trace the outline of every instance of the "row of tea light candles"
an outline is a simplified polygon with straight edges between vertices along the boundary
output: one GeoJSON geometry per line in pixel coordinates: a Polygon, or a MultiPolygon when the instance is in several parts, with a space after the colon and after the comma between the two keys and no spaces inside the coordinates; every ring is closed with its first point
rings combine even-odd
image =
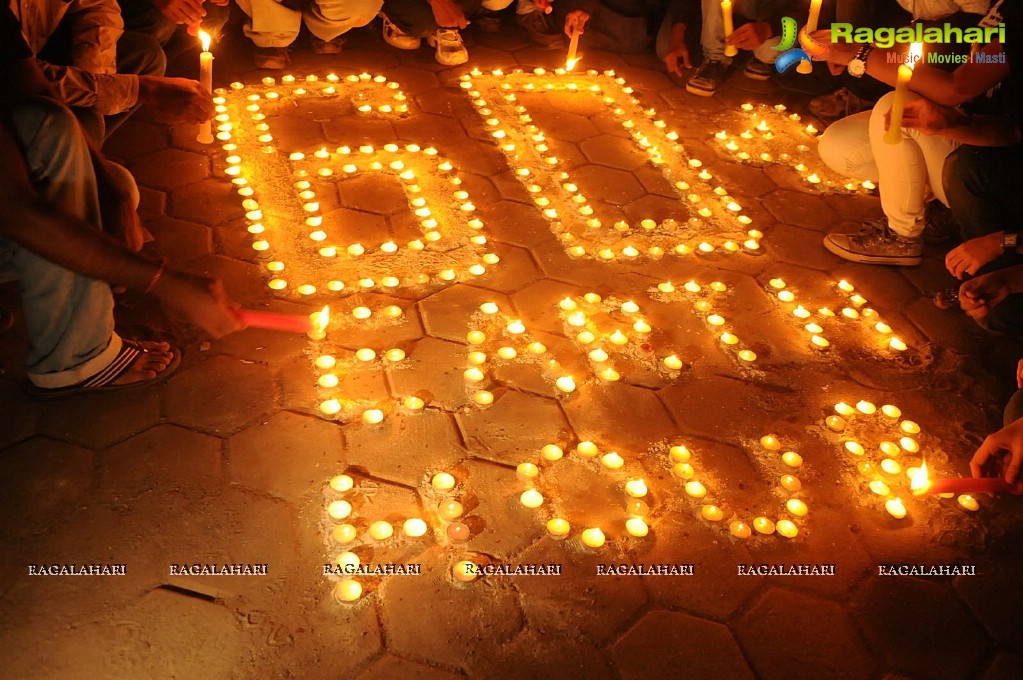
{"type": "MultiPolygon", "coordinates": [[[[623,79],[608,71],[602,75],[592,69],[583,77],[551,79],[546,69],[538,68],[531,74],[516,70],[509,74],[497,69],[485,76],[478,68],[461,77],[461,87],[466,90],[492,135],[515,169],[515,173],[562,241],[569,255],[579,257],[590,254],[602,260],[633,259],[643,255],[654,258],[663,257],[667,250],[661,245],[649,246],[644,254],[633,244],[627,243],[617,251],[611,247],[591,246],[589,250],[577,241],[605,226],[566,171],[552,171],[561,161],[550,152],[545,135],[532,121],[525,106],[519,105],[513,87],[526,92],[562,90],[594,92],[609,107],[640,148],[645,150],[652,164],[660,168],[685,201],[694,205],[703,203],[703,197],[691,189],[690,183],[680,178],[694,176],[710,188],[713,177],[698,159],[686,159],[677,132],[666,131],[667,123],[656,118],[655,109],[643,109],[623,79]],[[613,82],[628,99],[635,113],[631,118],[604,89],[613,82]],[[474,78],[486,84],[496,81],[498,96],[493,103],[483,98],[474,78]],[[576,214],[585,226],[581,234],[575,233],[561,221],[564,214],[576,214]],[[667,158],[658,146],[650,141],[651,137],[658,137],[672,152],[667,158]],[[519,156],[523,150],[533,156],[535,167],[531,167],[519,156]],[[499,113],[505,113],[503,123],[499,113]]],[[[718,205],[720,220],[733,220],[743,228],[752,222],[722,186],[716,186],[710,191],[719,201],[701,205],[690,222],[694,227],[715,214],[711,206],[718,205]]],[[[757,251],[762,234],[756,230],[749,230],[742,245],[729,239],[720,246],[723,252],[757,251]]],[[[677,242],[668,249],[677,254],[716,252],[717,248],[706,240],[695,246],[677,242]]],[[[666,225],[644,218],[639,224],[647,233],[666,225]]],[[[632,228],[626,221],[618,221],[613,226],[614,233],[627,234],[632,228]]],[[[565,76],[564,70],[556,69],[554,75],[565,76]]]]}
{"type": "MultiPolygon", "coordinates": [[[[846,280],[841,280],[836,284],[837,290],[849,295],[848,300],[849,306],[843,307],[837,314],[828,307],[822,307],[817,310],[818,320],[810,320],[815,314],[800,304],[796,304],[796,295],[782,278],[771,278],[768,284],[768,290],[774,294],[780,302],[792,305],[791,312],[800,322],[806,322],[803,327],[810,335],[810,346],[816,349],[823,350],[831,346],[831,342],[822,335],[824,329],[821,324],[827,320],[837,318],[862,319],[873,323],[872,327],[880,336],[888,336],[892,334],[892,328],[882,321],[875,310],[864,306],[868,301],[856,292],[854,286],[846,280]]],[[[907,344],[898,337],[892,335],[886,345],[891,349],[899,352],[907,350],[907,344]]]]}

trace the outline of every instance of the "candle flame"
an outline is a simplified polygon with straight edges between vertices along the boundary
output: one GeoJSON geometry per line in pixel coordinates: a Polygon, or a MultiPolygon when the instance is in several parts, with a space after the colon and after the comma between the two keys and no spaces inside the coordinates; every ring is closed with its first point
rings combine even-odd
{"type": "Polygon", "coordinates": [[[907,55],[907,64],[910,69],[914,69],[916,64],[921,60],[923,51],[923,44],[919,42],[913,42],[907,55]]]}
{"type": "Polygon", "coordinates": [[[576,58],[568,59],[566,62],[565,71],[572,71],[580,60],[580,58],[576,58]]]}
{"type": "Polygon", "coordinates": [[[313,317],[314,330],[326,330],[330,320],[330,313],[329,306],[324,306],[324,308],[317,314],[313,317]]]}
{"type": "Polygon", "coordinates": [[[919,468],[908,471],[911,482],[911,490],[914,495],[924,494],[931,485],[929,478],[926,462],[924,461],[919,468]]]}
{"type": "Polygon", "coordinates": [[[209,33],[203,30],[198,30],[198,36],[201,42],[202,47],[202,51],[207,52],[209,51],[211,42],[211,37],[209,33]]]}

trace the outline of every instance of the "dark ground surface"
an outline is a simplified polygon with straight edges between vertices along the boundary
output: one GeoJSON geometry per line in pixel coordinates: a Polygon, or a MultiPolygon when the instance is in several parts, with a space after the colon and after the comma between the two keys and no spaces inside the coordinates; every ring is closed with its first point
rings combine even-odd
{"type": "MultiPolygon", "coordinates": [[[[400,53],[381,43],[378,28],[357,32],[338,59],[296,54],[293,74],[383,74],[407,92],[410,112],[396,121],[338,114],[317,120],[268,116],[282,151],[392,141],[437,145],[460,173],[500,263],[472,281],[347,297],[336,305],[403,306],[404,322],[383,328],[353,326],[330,346],[341,359],[360,347],[405,349],[409,358],[399,366],[343,362],[340,399],[387,405],[415,393],[428,402],[423,413],[390,412],[379,426],[321,418],[312,358],[321,353],[305,338],[251,329],[209,344],[135,295],[124,296],[117,311],[123,334],[169,336],[185,349],[184,365],[167,383],[146,390],[39,404],[22,394],[23,325],[0,337],[2,556],[0,560],[0,675],[7,678],[541,678],[1023,678],[1020,502],[982,497],[980,512],[966,513],[951,500],[905,498],[909,517],[891,520],[841,444],[853,431],[870,452],[893,431],[891,421],[860,416],[842,436],[826,432],[822,421],[837,401],[893,403],[924,429],[919,442],[941,475],[966,475],[968,455],[995,426],[1013,383],[1018,345],[986,336],[961,314],[936,310],[928,294],[949,284],[940,247],[930,247],[920,268],[882,269],[843,263],[820,247],[821,234],[879,213],[875,197],[814,193],[787,168],[738,166],[708,148],[717,118],[746,101],[805,107],[805,99],[735,75],[715,99],[694,98],[666,77],[655,58],[588,54],[586,68],[614,68],[729,188],[764,234],[760,255],[717,253],[609,264],[568,258],[457,83],[466,69],[557,67],[564,54],[532,48],[508,20],[506,34],[485,37],[466,31],[472,57],[468,67],[442,69],[427,50],[400,53]],[[640,303],[657,330],[651,342],[671,345],[687,366],[674,378],[624,361],[618,384],[596,382],[557,316],[557,300],[590,291],[640,303]],[[507,365],[488,377],[497,400],[486,410],[470,405],[463,377],[471,317],[483,301],[495,301],[542,339],[563,364],[579,366],[577,392],[564,396],[535,368],[507,365]],[[771,431],[805,458],[800,496],[811,509],[796,538],[733,539],[726,527],[704,521],[663,458],[664,445],[687,444],[696,472],[727,515],[785,517],[775,480],[784,470],[756,442],[771,431]],[[827,353],[814,352],[767,281],[783,276],[807,306],[842,306],[833,282],[847,277],[911,347],[903,356],[881,348],[875,335],[842,325],[827,353]],[[351,499],[362,562],[420,562],[423,575],[362,579],[366,592],[356,604],[338,604],[321,566],[343,549],[329,540],[326,481],[345,470],[357,481],[351,499]],[[652,302],[647,289],[666,280],[727,283],[720,312],[759,358],[752,370],[724,351],[690,302],[652,302]],[[428,477],[438,470],[453,471],[472,537],[463,544],[446,539],[428,477]],[[485,563],[560,563],[561,577],[485,577],[464,585],[451,579],[451,566],[463,558],[485,563]],[[648,480],[651,535],[635,540],[620,529],[626,476],[648,480]],[[423,538],[374,542],[363,533],[369,521],[424,516],[434,529],[423,538]],[[29,577],[29,564],[125,563],[126,577],[29,577]],[[267,563],[264,577],[170,577],[170,564],[267,563]],[[975,577],[879,577],[878,564],[975,564],[975,577]],[[515,465],[540,462],[547,505],[537,512],[519,506],[515,465]],[[833,577],[737,576],[738,564],[835,564],[833,577]],[[598,564],[692,563],[693,576],[595,576],[598,564]],[[627,474],[610,473],[570,451],[583,439],[624,455],[627,474]],[[553,541],[543,530],[552,505],[573,524],[569,540],[553,541]],[[598,551],[581,546],[579,530],[601,524],[611,540],[598,551]],[[555,442],[569,452],[561,463],[541,463],[540,448],[555,442]]],[[[235,298],[249,307],[313,311],[314,302],[280,300],[268,288],[219,146],[198,146],[191,126],[167,129],[139,115],[110,140],[107,151],[134,171],[142,192],[141,212],[157,240],[150,247],[186,269],[218,275],[235,298]]],[[[686,211],[606,112],[532,94],[529,110],[586,194],[631,216],[686,211]]],[[[402,235],[402,193],[368,182],[325,199],[366,232],[389,228],[402,235]]],[[[240,37],[217,45],[216,85],[259,82],[240,37]]],[[[4,303],[19,309],[14,284],[0,288],[4,303]]]]}

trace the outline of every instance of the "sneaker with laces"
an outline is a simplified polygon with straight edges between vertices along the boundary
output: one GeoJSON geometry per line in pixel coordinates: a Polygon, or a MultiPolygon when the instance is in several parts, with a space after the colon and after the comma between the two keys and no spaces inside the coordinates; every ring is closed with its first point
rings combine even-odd
{"type": "Polygon", "coordinates": [[[385,14],[380,13],[383,23],[382,35],[385,42],[393,47],[404,50],[417,50],[421,45],[421,39],[401,31],[385,14]]]}
{"type": "Polygon", "coordinates": [[[912,266],[920,264],[922,260],[923,242],[922,238],[901,237],[889,229],[885,220],[868,220],[858,232],[850,233],[831,233],[824,238],[824,245],[826,249],[844,259],[858,263],[899,266],[912,266]]]}
{"type": "Polygon", "coordinates": [[[337,54],[341,53],[344,40],[343,36],[338,36],[329,41],[321,39],[312,35],[312,49],[314,53],[323,55],[328,54],[337,54]]]}
{"type": "Polygon", "coordinates": [[[703,64],[689,79],[686,85],[687,92],[700,96],[709,97],[713,95],[719,86],[726,79],[728,66],[724,63],[717,61],[708,61],[703,64]]]}
{"type": "Polygon", "coordinates": [[[428,44],[436,49],[436,61],[443,65],[452,66],[466,63],[469,56],[457,29],[441,28],[427,37],[428,44]]]}
{"type": "Polygon", "coordinates": [[[755,57],[751,57],[744,67],[744,75],[752,80],[763,81],[769,80],[775,69],[773,65],[762,61],[755,57]]]}
{"type": "Polygon", "coordinates": [[[525,14],[516,14],[516,22],[525,29],[533,42],[542,46],[553,49],[564,44],[565,40],[562,32],[558,28],[553,19],[551,14],[547,14],[542,11],[532,11],[525,14]]]}
{"type": "Polygon", "coordinates": [[[256,47],[253,57],[254,64],[256,68],[277,70],[282,70],[288,68],[290,64],[289,50],[285,47],[256,47]]]}

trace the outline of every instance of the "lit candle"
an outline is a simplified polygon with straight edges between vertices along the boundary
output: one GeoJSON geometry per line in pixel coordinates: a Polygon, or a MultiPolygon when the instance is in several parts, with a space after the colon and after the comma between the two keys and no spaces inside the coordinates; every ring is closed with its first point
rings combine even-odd
{"type": "Polygon", "coordinates": [[[452,575],[457,581],[467,583],[476,579],[477,575],[477,567],[472,561],[466,560],[458,562],[452,566],[452,575]]]}
{"type": "Polygon", "coordinates": [[[327,509],[328,515],[333,519],[338,520],[348,518],[352,511],[352,506],[348,501],[340,500],[330,502],[327,509]]]}
{"type": "Polygon", "coordinates": [[[841,416],[835,415],[831,415],[826,418],[826,424],[829,429],[835,432],[842,432],[845,428],[847,423],[841,416]]]}
{"type": "MultiPolygon", "coordinates": [[[[212,95],[212,69],[214,57],[209,50],[210,48],[211,36],[205,31],[201,30],[197,33],[202,45],[202,50],[200,54],[200,84],[204,90],[212,95]]],[[[214,139],[212,132],[212,121],[209,120],[199,124],[198,132],[196,140],[201,143],[206,144],[212,143],[214,139]]]]}
{"type": "Polygon", "coordinates": [[[897,519],[902,519],[906,517],[907,511],[905,506],[900,498],[897,497],[886,501],[885,506],[886,511],[893,517],[897,519]]]}
{"type": "Polygon", "coordinates": [[[748,525],[740,520],[735,520],[730,525],[729,529],[732,536],[741,539],[748,539],[751,535],[751,531],[748,525]]]}
{"type": "Polygon", "coordinates": [[[796,498],[791,498],[786,503],[786,509],[793,515],[800,517],[805,516],[808,512],[808,507],[804,501],[796,498]]]}
{"type": "Polygon", "coordinates": [[[786,465],[793,468],[798,468],[802,465],[803,459],[797,452],[789,451],[782,454],[782,462],[786,465]]]}
{"type": "Polygon", "coordinates": [[[975,498],[967,494],[958,496],[957,501],[960,506],[969,511],[979,511],[979,504],[975,498]]]}
{"type": "Polygon", "coordinates": [[[353,602],[358,600],[362,596],[363,589],[360,583],[352,579],[345,579],[338,582],[334,590],[334,595],[337,600],[343,602],[353,602]]]}
{"type": "Polygon", "coordinates": [[[380,541],[390,538],[394,532],[393,526],[388,522],[382,520],[371,523],[369,530],[370,536],[374,539],[380,541]]]}
{"type": "Polygon", "coordinates": [[[798,533],[798,528],[792,520],[782,519],[777,522],[776,527],[777,533],[782,536],[788,538],[794,538],[798,533]]]}
{"type": "Polygon", "coordinates": [[[348,475],[337,475],[331,479],[330,483],[329,483],[332,490],[343,493],[353,488],[354,484],[354,480],[348,475]]]}
{"type": "Polygon", "coordinates": [[[409,518],[403,524],[403,533],[410,537],[420,537],[426,534],[428,530],[428,526],[425,521],[419,518],[409,518]]]}
{"type": "Polygon", "coordinates": [[[599,548],[603,546],[606,540],[604,533],[598,528],[587,528],[582,532],[581,539],[584,545],[591,548],[599,548]]]}
{"type": "Polygon", "coordinates": [[[822,0],[811,0],[809,14],[805,29],[808,34],[817,30],[818,23],[822,2],[822,0]]]}
{"type": "Polygon", "coordinates": [[[649,491],[643,479],[629,479],[625,485],[625,491],[630,497],[639,498],[645,497],[649,491]]]}
{"type": "Polygon", "coordinates": [[[985,478],[964,478],[933,480],[926,488],[926,492],[931,494],[952,493],[1007,493],[1015,495],[1023,495],[1023,481],[1011,484],[1001,477],[987,477],[985,478]]]}
{"type": "Polygon", "coordinates": [[[610,452],[601,456],[601,462],[607,469],[620,469],[624,464],[624,459],[616,452],[610,452]]]}
{"type": "Polygon", "coordinates": [[[593,458],[598,454],[599,450],[595,443],[588,441],[583,441],[576,445],[576,452],[580,455],[587,458],[593,458]]]}
{"type": "Polygon", "coordinates": [[[577,25],[573,25],[572,32],[571,30],[569,48],[566,60],[565,71],[572,71],[578,62],[577,52],[579,40],[581,33],[577,25]]]}
{"type": "Polygon", "coordinates": [[[889,144],[896,144],[902,141],[902,119],[906,97],[915,65],[922,55],[922,43],[913,42],[907,56],[907,63],[901,64],[898,68],[896,85],[890,115],[889,127],[883,140],[889,144]]]}
{"type": "Polygon", "coordinates": [[[520,502],[524,507],[532,509],[540,507],[544,503],[544,498],[540,492],[535,489],[528,489],[520,495],[520,502]]]}
{"type": "Polygon", "coordinates": [[[570,525],[567,520],[560,518],[553,518],[546,523],[546,527],[549,534],[556,539],[563,539],[570,533],[570,525]]]}
{"type": "Polygon", "coordinates": [[[335,527],[332,532],[332,537],[338,544],[347,544],[353,542],[357,536],[357,528],[350,524],[342,524],[335,527]]]}
{"type": "Polygon", "coordinates": [[[759,534],[769,535],[775,532],[775,523],[766,517],[760,516],[762,517],[756,517],[753,521],[753,527],[759,534]]]}
{"type": "Polygon", "coordinates": [[[631,517],[626,522],[626,529],[629,534],[634,537],[644,537],[648,535],[649,531],[649,527],[643,518],[639,517],[631,517]]]}
{"type": "Polygon", "coordinates": [[[715,522],[722,520],[724,515],[723,511],[718,507],[714,505],[705,505],[701,507],[701,514],[704,519],[715,522]]]}
{"type": "MultiPolygon", "coordinates": [[[[731,35],[734,29],[733,27],[732,4],[731,0],[722,0],[721,5],[725,41],[731,35]]],[[[724,55],[728,57],[735,57],[739,52],[735,46],[726,44],[724,51],[724,55]]]]}
{"type": "Polygon", "coordinates": [[[456,484],[456,479],[450,473],[444,472],[439,472],[432,477],[431,484],[434,489],[441,491],[450,491],[456,484]]]}
{"type": "Polygon", "coordinates": [[[251,310],[235,310],[234,314],[240,323],[246,327],[300,333],[310,333],[313,329],[313,323],[309,316],[301,315],[291,315],[251,310]]]}
{"type": "Polygon", "coordinates": [[[779,483],[785,490],[793,492],[801,490],[801,483],[797,477],[787,474],[780,477],[779,483]]]}
{"type": "Polygon", "coordinates": [[[773,433],[762,437],[760,440],[762,447],[770,451],[775,451],[780,450],[781,444],[777,437],[773,433]]]}

